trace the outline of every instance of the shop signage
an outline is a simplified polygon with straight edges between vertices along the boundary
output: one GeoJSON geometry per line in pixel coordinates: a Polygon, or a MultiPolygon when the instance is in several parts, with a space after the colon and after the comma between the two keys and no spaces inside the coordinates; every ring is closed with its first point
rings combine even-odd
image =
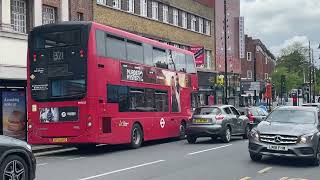
{"type": "Polygon", "coordinates": [[[195,58],[195,62],[197,66],[200,66],[204,64],[205,58],[205,53],[204,46],[192,46],[190,49],[190,51],[194,53],[195,58]]]}

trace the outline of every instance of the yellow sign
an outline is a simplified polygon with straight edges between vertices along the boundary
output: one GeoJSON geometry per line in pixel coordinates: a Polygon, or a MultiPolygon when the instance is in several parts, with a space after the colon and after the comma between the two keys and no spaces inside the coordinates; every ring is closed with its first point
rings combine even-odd
{"type": "Polygon", "coordinates": [[[222,86],[223,84],[224,86],[224,76],[223,75],[219,75],[218,77],[217,75],[217,84],[222,86]]]}

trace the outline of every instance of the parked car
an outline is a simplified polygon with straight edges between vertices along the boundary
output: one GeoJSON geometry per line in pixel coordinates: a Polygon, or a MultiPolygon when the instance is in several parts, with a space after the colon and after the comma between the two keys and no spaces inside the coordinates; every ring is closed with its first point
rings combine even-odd
{"type": "Polygon", "coordinates": [[[0,180],[31,180],[35,179],[36,164],[36,160],[33,154],[30,146],[26,142],[15,139],[10,137],[4,136],[0,136],[0,180]]]}
{"type": "Polygon", "coordinates": [[[268,115],[268,112],[263,109],[259,107],[247,107],[239,109],[241,115],[244,115],[248,117],[250,124],[250,128],[254,127],[255,126],[265,119],[268,115]]]}
{"type": "Polygon", "coordinates": [[[232,135],[241,135],[246,139],[249,132],[249,121],[246,116],[242,116],[239,112],[234,106],[228,105],[222,105],[218,106],[205,106],[196,108],[190,122],[187,126],[186,132],[187,138],[188,143],[195,143],[198,137],[210,137],[215,140],[217,137],[221,137],[222,141],[226,143],[230,142],[232,135]]]}
{"type": "Polygon", "coordinates": [[[320,103],[305,103],[307,104],[302,104],[302,106],[307,107],[316,107],[320,113],[320,103]]]}
{"type": "Polygon", "coordinates": [[[260,161],[264,155],[269,156],[283,157],[302,158],[307,159],[315,165],[319,165],[320,161],[320,123],[318,117],[318,113],[316,108],[306,107],[288,107],[287,106],[277,108],[268,116],[266,120],[262,122],[250,132],[249,139],[249,150],[250,156],[253,161],[260,161]]]}

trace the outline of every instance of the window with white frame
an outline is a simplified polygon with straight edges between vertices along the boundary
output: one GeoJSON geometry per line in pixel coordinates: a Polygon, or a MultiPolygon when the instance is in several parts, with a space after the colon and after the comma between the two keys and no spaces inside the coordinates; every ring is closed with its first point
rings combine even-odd
{"type": "Polygon", "coordinates": [[[113,0],[113,2],[112,6],[117,9],[121,9],[121,0],[113,0]]]}
{"type": "Polygon", "coordinates": [[[77,21],[83,21],[84,19],[83,13],[77,12],[77,21]]]}
{"type": "Polygon", "coordinates": [[[203,33],[204,26],[203,25],[203,19],[199,17],[199,32],[202,33],[203,33]]]}
{"type": "Polygon", "coordinates": [[[251,70],[247,70],[247,79],[252,79],[252,71],[251,70]]]}
{"type": "Polygon", "coordinates": [[[182,12],[182,26],[183,28],[187,28],[187,16],[186,12],[182,12]]]}
{"type": "Polygon", "coordinates": [[[177,48],[180,48],[179,44],[175,44],[174,42],[173,46],[177,48]]]}
{"type": "Polygon", "coordinates": [[[168,6],[167,5],[163,5],[163,22],[169,23],[167,22],[169,22],[168,13],[168,6]]]}
{"type": "Polygon", "coordinates": [[[133,13],[134,11],[134,3],[135,5],[134,0],[128,0],[128,12],[129,12],[133,13]]]}
{"type": "Polygon", "coordinates": [[[56,22],[56,9],[53,7],[48,6],[44,5],[42,7],[42,23],[45,24],[52,24],[56,22]]]}
{"type": "Polygon", "coordinates": [[[11,25],[13,30],[17,32],[24,33],[26,33],[26,1],[24,0],[11,0],[11,25]]]}
{"type": "Polygon", "coordinates": [[[247,52],[247,61],[251,61],[252,59],[252,53],[251,52],[247,52]]]}
{"type": "Polygon", "coordinates": [[[268,79],[269,77],[268,73],[265,73],[265,79],[268,79]]]}
{"type": "Polygon", "coordinates": [[[140,15],[144,16],[145,18],[147,15],[147,0],[140,0],[140,15]]]}
{"type": "Polygon", "coordinates": [[[209,35],[212,33],[210,32],[211,30],[211,25],[210,21],[206,21],[206,34],[209,35]]]}
{"type": "Polygon", "coordinates": [[[178,26],[178,10],[177,9],[173,9],[173,24],[177,26],[178,26]]]}
{"type": "Polygon", "coordinates": [[[193,14],[191,17],[191,30],[194,31],[195,31],[196,25],[196,18],[193,14]]]}
{"type": "Polygon", "coordinates": [[[152,18],[158,20],[158,13],[159,15],[158,10],[158,2],[152,1],[152,18]]]}
{"type": "Polygon", "coordinates": [[[101,4],[106,5],[106,0],[97,0],[97,4],[101,4]]]}

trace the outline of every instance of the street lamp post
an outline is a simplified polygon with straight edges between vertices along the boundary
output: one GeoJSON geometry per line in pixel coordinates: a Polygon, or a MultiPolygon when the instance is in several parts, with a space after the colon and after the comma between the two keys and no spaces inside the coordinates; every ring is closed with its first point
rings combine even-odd
{"type": "Polygon", "coordinates": [[[225,99],[224,97],[225,104],[228,104],[228,93],[227,95],[228,90],[226,89],[228,89],[228,85],[227,70],[228,65],[227,62],[227,2],[228,1],[224,0],[224,41],[225,41],[224,45],[225,57],[224,62],[225,66],[224,73],[224,95],[225,99]]]}

